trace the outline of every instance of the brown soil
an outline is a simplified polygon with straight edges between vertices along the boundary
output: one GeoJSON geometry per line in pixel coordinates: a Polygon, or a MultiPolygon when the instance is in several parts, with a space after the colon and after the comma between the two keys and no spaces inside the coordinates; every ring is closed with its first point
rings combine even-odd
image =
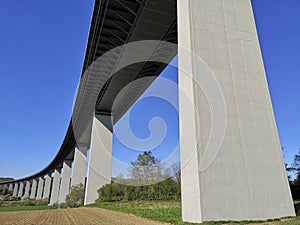
{"type": "Polygon", "coordinates": [[[10,212],[0,212],[0,224],[3,225],[162,225],[163,223],[153,221],[137,217],[133,215],[117,212],[96,208],[78,208],[76,209],[62,209],[48,210],[32,211],[10,212]]]}

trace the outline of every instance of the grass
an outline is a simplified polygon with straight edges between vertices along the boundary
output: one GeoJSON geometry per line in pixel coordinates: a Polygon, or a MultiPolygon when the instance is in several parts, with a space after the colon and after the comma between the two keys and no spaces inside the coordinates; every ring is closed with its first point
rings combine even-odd
{"type": "MultiPolygon", "coordinates": [[[[97,207],[121,212],[128,213],[141,217],[157,221],[170,223],[176,225],[186,225],[191,223],[182,222],[181,217],[181,207],[179,201],[122,201],[120,202],[103,202],[87,206],[88,207],[97,207]]],[[[300,217],[296,218],[288,218],[266,221],[247,221],[233,222],[229,221],[225,222],[206,222],[200,224],[202,225],[207,225],[236,224],[251,224],[282,225],[300,225],[300,217]]]]}
{"type": "Polygon", "coordinates": [[[145,218],[158,221],[166,222],[174,224],[183,224],[177,222],[181,219],[181,215],[180,202],[170,201],[133,201],[125,202],[108,202],[98,203],[87,207],[98,207],[111,210],[123,212],[133,214],[145,218]]]}
{"type": "Polygon", "coordinates": [[[42,210],[54,209],[57,207],[53,206],[11,206],[7,207],[0,207],[0,212],[4,212],[21,211],[25,211],[42,210]]]}

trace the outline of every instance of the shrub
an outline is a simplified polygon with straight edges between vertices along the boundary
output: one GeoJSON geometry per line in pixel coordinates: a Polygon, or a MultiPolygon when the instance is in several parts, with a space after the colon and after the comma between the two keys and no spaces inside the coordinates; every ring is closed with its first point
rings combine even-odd
{"type": "Polygon", "coordinates": [[[124,199],[124,186],[117,183],[110,183],[112,184],[107,184],[98,190],[99,197],[99,201],[102,202],[108,202],[119,201],[124,199]]]}
{"type": "Polygon", "coordinates": [[[30,200],[35,202],[35,206],[43,206],[48,205],[49,200],[47,197],[46,199],[34,200],[30,200]]]}
{"type": "Polygon", "coordinates": [[[69,195],[67,195],[66,200],[66,205],[71,208],[82,206],[84,202],[84,188],[82,183],[79,183],[81,184],[72,187],[69,195]]]}
{"type": "Polygon", "coordinates": [[[8,207],[25,206],[44,206],[48,205],[48,199],[35,200],[33,199],[24,199],[26,200],[16,201],[3,201],[1,202],[0,206],[4,207],[8,207]]]}
{"type": "Polygon", "coordinates": [[[66,204],[68,203],[60,203],[58,206],[58,208],[63,208],[61,209],[68,208],[70,207],[66,204]]]}
{"type": "Polygon", "coordinates": [[[20,205],[25,206],[35,206],[35,201],[33,200],[28,199],[21,201],[22,204],[20,205]]]}
{"type": "Polygon", "coordinates": [[[106,184],[105,186],[101,187],[98,191],[99,197],[97,202],[109,202],[125,200],[129,201],[140,200],[169,200],[173,199],[179,200],[181,194],[180,185],[176,181],[171,178],[169,178],[161,182],[152,185],[142,186],[134,186],[124,185],[117,183],[106,184]]]}

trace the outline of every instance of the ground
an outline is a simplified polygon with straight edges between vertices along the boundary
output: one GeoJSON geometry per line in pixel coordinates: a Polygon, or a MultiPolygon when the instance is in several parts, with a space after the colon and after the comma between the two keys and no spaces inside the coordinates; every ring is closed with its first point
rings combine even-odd
{"type": "MultiPolygon", "coordinates": [[[[123,201],[121,202],[104,202],[89,206],[90,207],[97,207],[128,213],[156,221],[166,222],[171,224],[178,225],[186,225],[191,223],[186,223],[182,222],[181,217],[181,206],[180,201],[123,201]]],[[[223,224],[230,225],[239,225],[243,224],[260,225],[300,225],[300,217],[295,217],[293,218],[289,218],[277,219],[273,221],[264,222],[260,221],[255,223],[250,221],[232,222],[205,222],[200,225],[225,225],[223,224]]]]}
{"type": "MultiPolygon", "coordinates": [[[[182,225],[191,224],[182,222],[181,217],[181,210],[180,201],[123,201],[121,202],[104,202],[91,205],[87,207],[72,209],[51,209],[51,207],[44,206],[0,207],[0,225],[17,225],[21,224],[26,225],[76,225],[99,225],[119,225],[139,224],[146,225],[150,224],[159,225],[165,224],[182,225]]],[[[286,218],[265,222],[253,222],[249,221],[233,222],[205,222],[200,225],[243,225],[247,224],[254,225],[300,225],[300,217],[295,217],[293,218],[286,218]]]]}
{"type": "Polygon", "coordinates": [[[66,225],[130,225],[162,225],[163,223],[152,221],[145,219],[137,217],[133,215],[117,212],[107,210],[98,208],[77,208],[75,209],[55,209],[49,210],[29,211],[7,212],[0,212],[0,221],[1,225],[66,225]]]}

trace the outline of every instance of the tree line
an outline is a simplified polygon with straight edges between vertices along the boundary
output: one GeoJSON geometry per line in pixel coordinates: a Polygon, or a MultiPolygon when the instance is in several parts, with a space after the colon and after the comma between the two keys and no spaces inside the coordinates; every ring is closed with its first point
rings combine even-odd
{"type": "Polygon", "coordinates": [[[128,201],[137,200],[165,200],[180,199],[181,192],[180,181],[180,167],[179,163],[175,163],[168,169],[164,168],[160,160],[154,157],[150,151],[146,151],[138,155],[136,161],[130,162],[130,177],[124,178],[120,176],[114,179],[111,184],[107,184],[98,190],[99,196],[98,201],[103,202],[119,201],[124,200],[128,201]]]}
{"type": "MultiPolygon", "coordinates": [[[[181,182],[180,163],[172,165],[173,174],[169,171],[163,168],[160,161],[153,156],[151,152],[145,152],[142,154],[138,155],[137,160],[130,163],[130,172],[131,176],[128,178],[124,178],[121,176],[113,179],[111,184],[107,184],[98,190],[99,196],[97,202],[105,202],[143,200],[179,200],[181,197],[181,187],[180,180],[181,182]]],[[[300,148],[299,151],[294,157],[293,163],[289,167],[286,163],[286,168],[291,189],[292,195],[294,200],[300,200],[300,148]]],[[[67,200],[69,207],[76,207],[83,204],[84,194],[84,188],[82,184],[77,187],[73,187],[70,194],[67,198],[67,200]]]]}
{"type": "Polygon", "coordinates": [[[290,186],[292,195],[294,200],[300,200],[300,149],[299,149],[297,154],[294,156],[293,163],[289,167],[286,163],[286,168],[288,176],[290,186]]]}

